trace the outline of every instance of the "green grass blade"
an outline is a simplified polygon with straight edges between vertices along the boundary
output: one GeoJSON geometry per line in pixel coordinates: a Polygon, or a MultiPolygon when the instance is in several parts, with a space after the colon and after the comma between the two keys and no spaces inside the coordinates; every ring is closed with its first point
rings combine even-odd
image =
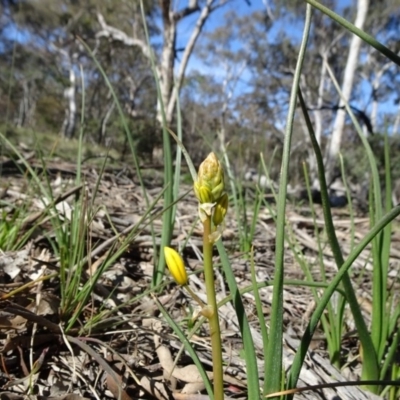
{"type": "Polygon", "coordinates": [[[351,192],[349,187],[348,184],[345,172],[345,169],[343,157],[340,153],[339,157],[342,179],[345,187],[345,191],[347,200],[351,224],[350,227],[350,233],[351,237],[350,244],[350,248],[351,250],[354,246],[355,240],[355,222],[354,224],[355,215],[352,203],[351,192]]]}
{"type": "MultiPolygon", "coordinates": [[[[328,350],[331,362],[336,366],[340,368],[339,360],[341,341],[341,332],[343,323],[341,319],[337,317],[341,315],[335,311],[332,302],[329,302],[327,308],[327,318],[323,314],[321,321],[324,333],[326,337],[328,350]]],[[[321,241],[321,234],[317,222],[317,218],[314,204],[312,199],[311,186],[308,176],[306,163],[303,163],[306,187],[311,215],[313,222],[314,230],[314,234],[317,239],[318,251],[318,259],[322,281],[327,283],[324,261],[324,252],[323,245],[321,241]]],[[[312,273],[305,261],[299,260],[302,253],[300,250],[293,253],[300,264],[308,280],[313,281],[312,273]]],[[[312,290],[313,295],[316,303],[320,300],[316,290],[312,290]]],[[[338,295],[340,301],[344,297],[338,295]]],[[[338,311],[339,307],[335,310],[338,311]]]]}
{"type": "MultiPolygon", "coordinates": [[[[371,332],[372,341],[376,352],[377,353],[386,340],[383,330],[385,324],[386,312],[386,298],[387,294],[386,289],[387,267],[382,264],[383,237],[385,230],[377,235],[372,242],[373,270],[373,278],[372,282],[373,286],[372,294],[373,300],[371,332]]],[[[347,101],[345,101],[345,107],[357,132],[366,152],[372,176],[372,190],[370,194],[370,216],[371,226],[383,216],[380,182],[376,160],[370,145],[361,128],[353,112],[349,106],[347,101]]],[[[330,76],[335,87],[341,98],[343,99],[342,93],[338,83],[329,65],[327,65],[327,71],[330,76]]],[[[376,378],[363,376],[366,379],[374,379],[376,378]]]]}
{"type": "Polygon", "coordinates": [[[384,379],[387,375],[389,368],[393,368],[393,361],[395,358],[398,351],[400,339],[400,328],[397,328],[396,332],[392,335],[392,340],[386,352],[386,356],[382,365],[380,375],[380,379],[384,379]]]}
{"type": "MultiPolygon", "coordinates": [[[[346,270],[350,267],[349,261],[352,255],[344,262],[336,236],[330,212],[329,201],[327,197],[327,190],[323,167],[322,155],[312,127],[305,103],[299,90],[299,99],[310,135],[311,140],[317,160],[319,180],[320,180],[324,214],[327,232],[339,270],[332,283],[337,282],[336,287],[342,279],[346,293],[355,321],[361,342],[364,349],[364,353],[368,355],[365,359],[365,369],[368,379],[377,379],[378,375],[378,368],[375,349],[373,345],[363,318],[346,270]],[[344,268],[345,264],[349,267],[344,268]]],[[[295,358],[296,363],[293,364],[289,382],[289,388],[295,387],[304,357],[310,340],[325,306],[333,292],[326,290],[319,303],[311,319],[308,327],[303,337],[300,348],[295,358]]],[[[381,230],[374,228],[375,233],[370,240],[374,239],[381,230]]],[[[366,240],[364,239],[351,254],[353,254],[356,249],[360,249],[360,245],[366,240]]],[[[330,289],[333,289],[331,283],[330,289]]]]}
{"type": "MultiPolygon", "coordinates": [[[[173,195],[173,199],[178,198],[181,178],[182,150],[181,146],[176,146],[175,166],[174,175],[173,195]]],[[[182,139],[183,135],[182,130],[182,120],[179,96],[177,96],[176,112],[177,118],[177,136],[178,140],[182,143],[182,139]]],[[[171,217],[174,222],[175,218],[177,209],[176,203],[172,208],[172,215],[171,217]]]]}
{"type": "Polygon", "coordinates": [[[232,298],[233,305],[235,309],[243,342],[246,366],[248,397],[249,399],[256,400],[260,398],[259,383],[259,377],[257,363],[256,353],[252,337],[249,323],[247,318],[239,289],[238,289],[234,273],[231,267],[227,253],[221,240],[218,240],[217,244],[217,248],[221,258],[222,265],[232,298]]]}
{"type": "MultiPolygon", "coordinates": [[[[82,65],[80,63],[81,80],[82,84],[81,105],[81,119],[79,135],[78,142],[78,149],[76,161],[76,169],[77,167],[75,183],[78,187],[81,183],[82,172],[83,138],[84,134],[85,108],[85,87],[84,74],[82,69],[82,65]]],[[[98,182],[101,178],[101,173],[98,180],[98,182]]]]}
{"type": "MultiPolygon", "coordinates": [[[[391,317],[391,307],[390,309],[391,302],[387,302],[390,296],[389,291],[387,288],[387,282],[391,243],[392,224],[388,224],[383,231],[380,240],[380,245],[378,248],[380,260],[382,283],[382,298],[381,304],[382,312],[384,316],[382,322],[381,329],[381,339],[379,349],[377,349],[378,355],[378,360],[384,360],[386,357],[385,352],[387,344],[387,341],[393,332],[389,331],[389,325],[391,317]]],[[[388,138],[388,134],[385,132],[384,139],[384,151],[385,173],[385,209],[387,213],[392,207],[392,186],[391,175],[390,156],[388,138]]]]}
{"type": "Polygon", "coordinates": [[[231,198],[233,202],[233,207],[235,214],[236,221],[240,222],[238,225],[238,229],[239,241],[240,249],[243,250],[243,242],[245,241],[246,233],[246,217],[243,211],[245,206],[245,201],[243,197],[242,183],[238,180],[235,180],[234,174],[230,162],[226,149],[225,145],[222,143],[221,145],[223,153],[223,157],[226,167],[227,174],[229,182],[231,189],[231,198]]]}
{"type": "Polygon", "coordinates": [[[282,381],[283,327],[283,295],[284,261],[285,223],[285,216],[287,189],[291,143],[295,111],[296,109],[298,87],[311,24],[312,7],[307,6],[305,23],[303,35],[292,86],[286,130],[284,144],[282,159],[278,200],[277,218],[276,241],[275,275],[274,279],[275,283],[273,290],[273,299],[271,311],[271,317],[268,348],[268,356],[265,367],[269,372],[269,376],[264,395],[276,392],[281,389],[282,381]]]}
{"type": "MultiPolygon", "coordinates": [[[[266,323],[263,311],[263,306],[258,287],[257,282],[255,267],[253,249],[251,252],[251,259],[250,263],[251,267],[251,281],[252,283],[258,320],[260,325],[260,329],[263,343],[263,349],[264,359],[268,358],[267,357],[268,337],[268,332],[266,323]]],[[[264,370],[264,387],[263,391],[265,391],[266,383],[268,379],[268,372],[266,368],[264,370]]]]}

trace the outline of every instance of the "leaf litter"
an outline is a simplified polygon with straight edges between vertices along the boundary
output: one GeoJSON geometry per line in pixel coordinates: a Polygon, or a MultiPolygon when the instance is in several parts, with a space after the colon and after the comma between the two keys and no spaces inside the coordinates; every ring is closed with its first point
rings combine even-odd
{"type": "MultiPolygon", "coordinates": [[[[153,268],[153,242],[151,227],[143,223],[126,250],[101,276],[76,325],[66,333],[60,309],[59,264],[48,241],[53,234],[46,212],[47,203],[30,189],[28,179],[14,171],[3,178],[2,207],[7,213],[29,201],[29,209],[21,227],[23,231],[35,228],[30,241],[17,251],[0,252],[0,399],[69,400],[94,399],[174,399],[197,400],[209,399],[204,390],[204,385],[194,364],[185,352],[175,361],[182,345],[162,317],[149,291],[153,268]]],[[[84,169],[84,185],[74,186],[74,166],[65,164],[59,170],[56,163],[49,167],[52,188],[56,196],[56,210],[67,224],[73,210],[73,198],[82,191],[86,192],[96,211],[92,219],[86,222],[89,226],[90,251],[86,255],[86,276],[93,276],[104,259],[111,255],[119,234],[128,234],[129,228],[138,225],[147,208],[134,172],[126,168],[122,170],[106,169],[97,185],[98,173],[92,166],[84,169]]],[[[200,298],[205,299],[205,289],[201,278],[201,227],[196,221],[197,203],[191,192],[179,204],[172,244],[177,249],[185,243],[183,254],[187,264],[194,274],[190,275],[190,284],[200,298]]],[[[220,308],[225,362],[224,376],[227,398],[246,399],[246,375],[238,324],[232,305],[228,303],[220,308]]],[[[284,366],[289,369],[303,331],[314,305],[310,290],[302,286],[285,286],[285,343],[284,366]]],[[[340,372],[330,365],[322,333],[314,341],[301,374],[299,386],[359,378],[359,364],[352,362],[340,372]]],[[[253,242],[258,281],[268,281],[273,277],[275,228],[269,210],[262,210],[259,215],[253,242]]],[[[317,253],[318,249],[312,220],[308,209],[288,205],[287,219],[306,258],[314,266],[313,273],[318,280],[317,253]]],[[[245,287],[251,284],[249,259],[237,249],[239,223],[230,209],[222,241],[230,252],[239,287],[245,287]]],[[[183,329],[190,318],[190,310],[196,305],[166,276],[167,286],[156,296],[175,321],[182,321],[183,329]]],[[[369,255],[366,250],[353,265],[353,274],[360,277],[357,289],[367,320],[369,315],[371,278],[369,255]]],[[[364,399],[379,398],[356,387],[327,388],[318,393],[299,394],[296,398],[313,399],[327,398],[364,399]]],[[[252,293],[243,295],[257,351],[260,376],[263,372],[263,348],[252,293]]],[[[203,326],[191,339],[212,380],[211,350],[207,325],[203,326]]],[[[344,210],[335,214],[335,222],[345,255],[350,251],[350,219],[344,210]]],[[[161,193],[162,180],[156,171],[144,171],[150,203],[161,193]]],[[[287,279],[305,279],[302,271],[288,248],[285,262],[287,279]]],[[[393,250],[391,254],[389,279],[399,287],[400,252],[393,250]]],[[[272,298],[272,287],[259,289],[267,319],[272,298]]],[[[336,273],[331,251],[327,246],[324,250],[324,261],[328,277],[336,273]]],[[[356,217],[356,239],[361,238],[368,229],[368,219],[356,217]]],[[[229,294],[222,275],[217,271],[220,300],[229,294]]],[[[350,359],[357,351],[357,340],[349,341],[344,350],[350,359]]],[[[152,221],[158,246],[162,227],[161,216],[152,221]]],[[[152,212],[154,216],[163,209],[161,200],[152,212]]],[[[346,322],[349,332],[354,326],[349,314],[346,322]]],[[[400,241],[399,230],[393,234],[393,244],[400,241]]],[[[29,162],[34,166],[40,164],[31,156],[29,162]]],[[[182,185],[182,195],[191,188],[182,185]]]]}

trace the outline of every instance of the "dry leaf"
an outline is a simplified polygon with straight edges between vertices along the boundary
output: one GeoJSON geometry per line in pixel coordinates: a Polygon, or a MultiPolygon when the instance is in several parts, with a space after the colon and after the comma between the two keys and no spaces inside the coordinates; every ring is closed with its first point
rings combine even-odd
{"type": "Polygon", "coordinates": [[[29,258],[30,246],[26,246],[25,248],[21,250],[16,252],[12,252],[0,253],[0,270],[2,270],[8,275],[9,275],[12,280],[17,276],[18,276],[22,269],[24,265],[28,264],[29,258]]]}

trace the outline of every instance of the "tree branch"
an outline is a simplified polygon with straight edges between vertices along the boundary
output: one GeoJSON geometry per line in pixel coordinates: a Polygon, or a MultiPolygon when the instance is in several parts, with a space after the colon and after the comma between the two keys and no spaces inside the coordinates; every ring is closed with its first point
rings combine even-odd
{"type": "Polygon", "coordinates": [[[186,68],[190,57],[193,51],[196,42],[208,17],[213,10],[212,6],[215,0],[207,0],[197,20],[196,25],[188,42],[184,51],[178,74],[176,80],[175,84],[167,109],[167,118],[172,115],[175,105],[178,93],[179,93],[185,74],[186,68]]]}
{"type": "Polygon", "coordinates": [[[189,15],[194,13],[200,10],[200,8],[197,0],[191,0],[189,3],[189,5],[181,10],[174,13],[173,16],[174,20],[177,22],[189,15]]]}
{"type": "Polygon", "coordinates": [[[97,17],[99,23],[101,27],[100,31],[96,33],[96,38],[100,38],[104,37],[112,40],[121,42],[128,46],[136,46],[140,48],[144,56],[149,59],[151,58],[151,52],[149,48],[145,42],[140,39],[130,37],[123,31],[111,26],[106,23],[104,18],[102,14],[98,12],[97,17]]]}

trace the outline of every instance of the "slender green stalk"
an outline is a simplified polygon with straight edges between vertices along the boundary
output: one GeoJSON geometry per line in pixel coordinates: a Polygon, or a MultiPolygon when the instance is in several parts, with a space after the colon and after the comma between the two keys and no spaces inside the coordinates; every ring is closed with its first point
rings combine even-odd
{"type": "MultiPolygon", "coordinates": [[[[327,342],[328,351],[332,364],[339,368],[340,368],[340,354],[341,336],[342,322],[339,317],[337,322],[336,319],[341,308],[337,307],[336,312],[331,301],[327,307],[327,316],[323,315],[321,321],[327,342]]],[[[306,164],[304,163],[303,165],[305,181],[309,202],[310,209],[314,227],[314,232],[318,247],[318,258],[321,276],[323,282],[327,282],[323,254],[323,247],[321,241],[321,235],[316,222],[317,218],[313,201],[312,202],[311,186],[308,176],[306,164]]],[[[309,281],[313,281],[313,277],[309,267],[306,262],[302,260],[298,260],[303,269],[306,276],[309,281]]],[[[316,303],[320,300],[316,290],[312,288],[312,292],[316,303]]],[[[294,252],[296,259],[300,257],[301,252],[294,252]]],[[[338,302],[344,297],[337,294],[338,302]]]]}
{"type": "MultiPolygon", "coordinates": [[[[255,267],[254,256],[254,249],[252,246],[251,253],[251,258],[250,262],[251,272],[251,279],[255,301],[258,319],[259,319],[261,336],[262,336],[263,350],[264,359],[266,359],[268,355],[267,351],[268,343],[268,333],[266,321],[264,315],[262,302],[257,285],[257,280],[255,267]]],[[[264,373],[264,388],[268,379],[268,372],[265,368],[264,373]]]]}
{"type": "Polygon", "coordinates": [[[306,18],[302,41],[292,87],[283,152],[278,202],[276,239],[275,280],[273,291],[273,299],[271,313],[270,333],[268,347],[268,356],[265,367],[269,372],[269,378],[265,388],[264,395],[276,392],[280,390],[282,385],[283,323],[283,289],[284,267],[285,218],[286,202],[291,142],[297,98],[297,92],[311,24],[311,7],[307,6],[306,18]]]}
{"type": "MultiPolygon", "coordinates": [[[[372,326],[375,329],[381,331],[381,338],[378,349],[377,347],[378,361],[381,362],[387,357],[385,355],[388,339],[394,333],[388,329],[391,317],[391,292],[394,292],[388,288],[387,279],[389,271],[389,263],[391,243],[392,224],[388,224],[383,231],[378,244],[376,257],[379,258],[380,272],[382,283],[382,297],[379,299],[381,304],[381,312],[384,316],[381,325],[372,326]]],[[[392,207],[392,188],[390,160],[388,137],[387,131],[384,136],[385,187],[385,199],[384,208],[387,213],[392,207]]]]}
{"type": "Polygon", "coordinates": [[[208,318],[210,328],[210,332],[212,349],[213,373],[214,391],[215,400],[224,400],[223,380],[222,357],[222,350],[221,335],[219,323],[218,311],[215,288],[213,263],[212,259],[213,243],[210,239],[211,231],[211,216],[208,216],[203,223],[203,252],[204,272],[208,306],[211,312],[208,318]]]}

